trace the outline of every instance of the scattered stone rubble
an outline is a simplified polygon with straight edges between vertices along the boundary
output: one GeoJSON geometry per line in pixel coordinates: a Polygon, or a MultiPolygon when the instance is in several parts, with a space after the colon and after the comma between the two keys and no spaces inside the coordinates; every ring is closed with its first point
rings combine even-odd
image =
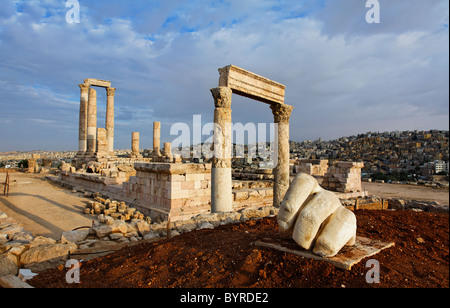
{"type": "Polygon", "coordinates": [[[28,231],[24,230],[23,225],[10,218],[6,213],[0,212],[0,276],[18,275],[20,268],[30,269],[34,272],[39,272],[63,264],[67,261],[69,253],[73,254],[80,250],[91,248],[103,248],[107,250],[108,245],[132,243],[142,240],[150,240],[178,235],[183,233],[201,229],[212,229],[220,225],[239,222],[251,219],[264,217],[278,214],[278,209],[270,206],[257,209],[244,209],[238,212],[199,214],[188,220],[182,220],[173,222],[161,221],[152,223],[150,219],[122,203],[106,200],[102,204],[99,196],[96,201],[89,204],[86,208],[92,210],[92,206],[101,208],[100,203],[105,207],[102,213],[97,216],[97,220],[93,222],[92,226],[87,226],[76,230],[63,232],[59,241],[43,236],[34,236],[28,231]],[[114,207],[115,204],[118,212],[107,212],[114,207]],[[104,205],[109,202],[109,209],[104,205]],[[125,221],[129,214],[130,219],[125,221]]]}
{"type": "MultiPolygon", "coordinates": [[[[218,213],[205,213],[194,216],[190,219],[170,222],[158,220],[153,221],[135,209],[122,202],[102,198],[98,193],[91,196],[95,199],[90,201],[85,208],[84,213],[98,215],[91,225],[71,231],[63,232],[59,241],[45,236],[35,236],[24,229],[23,225],[11,218],[6,213],[0,212],[0,276],[17,275],[20,269],[30,269],[36,273],[65,263],[69,255],[84,249],[102,249],[107,250],[108,245],[124,244],[146,240],[155,240],[169,236],[175,236],[183,233],[201,229],[212,229],[220,225],[240,222],[246,220],[278,215],[278,207],[266,206],[258,208],[245,208],[238,211],[218,213]]],[[[449,206],[431,202],[392,198],[387,200],[391,210],[408,210],[434,212],[449,212],[449,206]]],[[[383,199],[375,197],[360,198],[358,202],[376,202],[383,199]]],[[[355,205],[356,199],[342,201],[344,206],[350,206],[355,205]]]]}
{"type": "Polygon", "coordinates": [[[23,225],[8,216],[8,215],[0,211],[0,276],[17,275],[20,268],[29,268],[35,270],[44,269],[54,265],[55,260],[66,257],[69,251],[75,251],[78,246],[74,243],[66,243],[42,236],[34,236],[28,231],[24,230],[23,225]]]}
{"type": "Polygon", "coordinates": [[[397,198],[388,199],[390,209],[401,210],[406,210],[423,211],[428,212],[445,213],[449,213],[449,204],[441,204],[435,201],[408,200],[397,198]]]}
{"type": "MultiPolygon", "coordinates": [[[[167,236],[168,229],[172,230],[170,235],[175,235],[191,231],[196,229],[213,228],[219,225],[243,221],[254,218],[260,218],[272,215],[277,215],[278,208],[271,206],[266,206],[258,208],[244,209],[238,211],[219,213],[205,213],[194,216],[190,219],[184,220],[179,220],[172,222],[158,220],[154,221],[148,216],[146,216],[134,208],[128,206],[123,202],[101,198],[100,196],[94,194],[94,201],[90,201],[86,206],[84,210],[84,214],[97,214],[98,221],[93,224],[90,234],[99,239],[106,239],[122,241],[135,241],[167,236]]],[[[78,232],[74,234],[67,233],[68,236],[81,237],[82,232],[78,232]]],[[[85,248],[87,243],[81,242],[77,242],[85,248]]],[[[66,238],[66,234],[62,235],[66,238]]]]}
{"type": "Polygon", "coordinates": [[[112,217],[110,218],[115,219],[127,221],[133,219],[143,220],[147,222],[147,223],[151,223],[151,218],[147,216],[136,210],[136,208],[129,207],[123,202],[119,202],[115,200],[105,199],[99,196],[99,194],[94,194],[94,201],[89,201],[84,210],[84,214],[94,214],[98,215],[102,214],[105,216],[112,217]]]}

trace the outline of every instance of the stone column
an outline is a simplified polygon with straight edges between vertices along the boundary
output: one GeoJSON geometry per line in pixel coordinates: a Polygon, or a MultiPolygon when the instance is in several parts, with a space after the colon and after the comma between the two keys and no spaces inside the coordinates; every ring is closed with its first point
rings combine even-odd
{"type": "Polygon", "coordinates": [[[153,156],[161,156],[160,151],[160,130],[161,124],[162,123],[154,121],[156,122],[153,122],[153,156]]]}
{"type": "Polygon", "coordinates": [[[87,147],[86,156],[93,156],[96,151],[96,144],[97,122],[97,95],[96,90],[90,88],[89,91],[88,107],[87,118],[87,147]]]}
{"type": "Polygon", "coordinates": [[[138,132],[132,132],[132,144],[131,142],[132,150],[131,157],[142,157],[140,154],[139,150],[140,140],[140,133],[138,132]]]}
{"type": "Polygon", "coordinates": [[[87,114],[88,104],[89,88],[89,84],[79,84],[80,90],[81,91],[80,98],[80,102],[79,125],[79,149],[77,155],[79,156],[83,156],[87,149],[87,114]]]}
{"type": "Polygon", "coordinates": [[[116,88],[114,88],[108,87],[110,88],[106,88],[107,92],[107,98],[106,117],[106,121],[105,126],[106,130],[107,150],[111,156],[113,155],[114,147],[114,97],[116,88]]]}
{"type": "Polygon", "coordinates": [[[96,156],[97,160],[106,158],[108,155],[107,144],[106,133],[106,129],[104,128],[97,128],[97,133],[96,148],[97,146],[96,156]]]}
{"type": "Polygon", "coordinates": [[[167,157],[172,158],[171,145],[171,143],[170,142],[166,142],[165,144],[164,142],[164,149],[163,153],[164,157],[167,157]]]}
{"type": "Polygon", "coordinates": [[[232,134],[231,125],[231,104],[232,90],[226,87],[211,88],[211,92],[214,99],[215,108],[214,113],[214,154],[212,163],[211,178],[211,211],[212,213],[233,211],[232,200],[232,181],[231,158],[231,150],[232,146],[231,141],[232,134]]]}
{"type": "Polygon", "coordinates": [[[277,125],[277,163],[274,169],[273,205],[279,207],[289,186],[289,159],[290,155],[289,144],[289,119],[294,106],[282,104],[271,104],[270,107],[274,116],[274,121],[277,125]]]}

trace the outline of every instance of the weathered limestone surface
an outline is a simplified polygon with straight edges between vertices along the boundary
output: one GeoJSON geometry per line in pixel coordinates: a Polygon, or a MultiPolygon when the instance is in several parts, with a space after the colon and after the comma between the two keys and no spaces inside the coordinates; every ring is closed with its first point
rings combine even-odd
{"type": "Polygon", "coordinates": [[[215,108],[214,113],[214,154],[212,163],[211,180],[212,178],[211,189],[211,212],[215,213],[220,212],[227,212],[233,210],[232,201],[232,196],[231,192],[232,188],[231,151],[231,137],[232,132],[231,127],[231,103],[232,89],[225,87],[219,87],[210,90],[214,99],[215,108]]]}
{"type": "Polygon", "coordinates": [[[238,211],[242,209],[246,209],[255,208],[263,206],[272,206],[273,200],[273,190],[271,186],[267,188],[241,189],[233,189],[232,193],[233,199],[233,210],[238,211]]]}
{"type": "Polygon", "coordinates": [[[184,217],[189,217],[197,213],[206,212],[210,209],[211,165],[207,164],[194,164],[146,163],[135,163],[136,176],[130,177],[129,181],[123,183],[123,193],[127,199],[135,199],[138,205],[151,211],[151,217],[158,216],[175,220],[184,217]]]}
{"type": "Polygon", "coordinates": [[[0,277],[10,275],[15,275],[17,274],[19,269],[17,257],[11,254],[5,253],[7,254],[1,254],[0,257],[0,277]]]}
{"type": "Polygon", "coordinates": [[[274,117],[274,121],[277,125],[277,137],[278,141],[277,145],[278,147],[277,151],[278,155],[277,159],[277,163],[274,169],[274,186],[273,205],[278,206],[280,205],[289,186],[289,152],[290,154],[289,145],[289,119],[293,109],[293,106],[282,104],[272,104],[270,107],[272,110],[274,117]]]}
{"type": "Polygon", "coordinates": [[[107,150],[111,156],[112,154],[113,156],[114,144],[114,97],[116,89],[117,88],[112,88],[110,87],[106,89],[107,91],[107,98],[106,119],[105,127],[106,129],[107,150]]]}
{"type": "Polygon", "coordinates": [[[335,163],[329,167],[327,172],[324,176],[322,182],[322,188],[328,189],[339,192],[347,193],[354,192],[362,192],[361,179],[361,170],[364,166],[364,162],[346,162],[340,161],[335,163]]]}
{"type": "Polygon", "coordinates": [[[164,142],[164,147],[163,156],[171,159],[173,157],[171,147],[171,142],[166,142],[165,144],[164,142]]]}
{"type": "Polygon", "coordinates": [[[51,261],[55,259],[66,258],[69,252],[73,252],[77,249],[77,245],[73,243],[64,244],[60,243],[55,244],[38,246],[30,249],[26,251],[21,255],[20,260],[21,264],[26,268],[32,268],[38,264],[47,261],[51,261]]]}
{"type": "Polygon", "coordinates": [[[78,247],[74,244],[69,244],[57,243],[55,240],[41,236],[34,237],[31,232],[25,231],[20,223],[9,217],[6,213],[0,212],[0,276],[13,275],[17,275],[20,268],[42,269],[47,264],[66,258],[68,251],[72,251],[78,247]]]}
{"type": "Polygon", "coordinates": [[[106,129],[102,128],[97,128],[97,151],[100,152],[106,152],[107,150],[106,131],[106,129]]]}
{"type": "Polygon", "coordinates": [[[315,176],[324,176],[326,173],[328,169],[328,160],[326,159],[301,159],[303,160],[298,160],[294,162],[293,168],[294,174],[303,173],[304,173],[315,176]]]}
{"type": "Polygon", "coordinates": [[[62,244],[73,243],[79,242],[85,240],[89,234],[89,229],[79,229],[81,230],[67,231],[63,232],[61,235],[61,242],[62,244]]]}
{"type": "Polygon", "coordinates": [[[140,133],[138,132],[132,132],[132,138],[131,147],[132,151],[131,153],[131,157],[142,157],[142,155],[140,153],[139,147],[140,145],[140,133]]]}
{"type": "Polygon", "coordinates": [[[90,86],[95,86],[99,87],[110,88],[111,86],[111,82],[109,81],[101,80],[97,79],[89,78],[88,79],[84,79],[84,83],[89,85],[90,86]]]}
{"type": "Polygon", "coordinates": [[[79,84],[80,90],[80,102],[79,125],[79,148],[78,155],[84,155],[87,149],[87,123],[88,107],[89,85],[85,84],[79,84]]]}
{"type": "Polygon", "coordinates": [[[219,69],[220,76],[219,81],[219,87],[228,87],[232,89],[234,93],[254,99],[263,102],[272,104],[273,103],[277,103],[284,104],[285,86],[281,84],[243,69],[233,65],[230,65],[219,69]]]}
{"type": "Polygon", "coordinates": [[[93,156],[96,151],[96,145],[97,123],[97,94],[95,89],[90,88],[89,91],[88,107],[87,128],[87,148],[86,155],[93,156]]]}
{"type": "Polygon", "coordinates": [[[156,122],[153,122],[153,156],[157,156],[157,157],[161,156],[160,151],[160,138],[161,128],[161,124],[162,123],[154,121],[156,122]]]}

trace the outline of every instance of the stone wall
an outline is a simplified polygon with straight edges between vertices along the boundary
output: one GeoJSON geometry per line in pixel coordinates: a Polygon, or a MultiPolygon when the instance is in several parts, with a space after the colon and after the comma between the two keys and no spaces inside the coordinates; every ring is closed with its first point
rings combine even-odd
{"type": "Polygon", "coordinates": [[[294,161],[294,165],[291,165],[292,169],[291,174],[305,173],[314,176],[324,176],[326,173],[328,169],[328,160],[326,159],[301,159],[303,160],[298,160],[294,161]]]}
{"type": "Polygon", "coordinates": [[[233,201],[233,210],[238,211],[242,209],[251,208],[255,208],[268,206],[272,206],[273,202],[273,187],[265,187],[267,188],[239,189],[232,189],[233,201]]]}
{"type": "Polygon", "coordinates": [[[147,209],[151,217],[160,216],[174,220],[190,218],[193,215],[209,211],[211,199],[211,164],[185,164],[153,163],[145,164],[135,163],[136,176],[130,178],[128,182],[123,183],[123,194],[125,198],[135,200],[136,206],[147,209]]]}
{"type": "Polygon", "coordinates": [[[109,176],[102,176],[101,174],[83,173],[74,172],[66,171],[60,171],[60,179],[63,183],[68,184],[75,188],[78,187],[84,188],[86,190],[96,192],[106,192],[107,190],[106,186],[113,185],[120,185],[127,180],[126,176],[126,172],[118,172],[117,176],[113,177],[109,176]]]}
{"type": "Polygon", "coordinates": [[[323,188],[339,192],[347,193],[362,192],[361,179],[361,169],[364,165],[364,162],[346,162],[338,161],[328,168],[327,172],[324,176],[321,185],[323,188]]]}
{"type": "MultiPolygon", "coordinates": [[[[113,166],[106,169],[99,169],[99,173],[89,173],[76,171],[74,166],[68,171],[61,170],[59,178],[48,176],[49,179],[69,188],[86,192],[97,192],[105,197],[122,201],[137,209],[147,216],[162,221],[169,219],[172,221],[189,219],[193,216],[211,211],[211,164],[140,163],[134,163],[133,176],[123,171],[124,165],[113,166]]],[[[238,211],[248,208],[256,208],[273,205],[273,182],[269,180],[257,180],[253,181],[237,180],[233,181],[231,194],[233,210],[238,211]]],[[[266,177],[269,174],[257,174],[266,177]]]]}

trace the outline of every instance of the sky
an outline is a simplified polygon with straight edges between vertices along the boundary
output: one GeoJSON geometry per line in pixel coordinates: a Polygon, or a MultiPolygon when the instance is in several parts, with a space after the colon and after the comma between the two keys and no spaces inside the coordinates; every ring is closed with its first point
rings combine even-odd
{"type": "MultiPolygon", "coordinates": [[[[192,126],[193,116],[201,116],[202,126],[213,121],[214,104],[210,89],[218,86],[218,68],[232,64],[286,85],[285,103],[294,106],[290,121],[290,139],[295,141],[323,139],[328,140],[373,131],[449,129],[449,0],[378,0],[378,11],[365,0],[224,0],[216,1],[194,0],[98,0],[94,1],[34,0],[0,0],[0,152],[35,150],[61,151],[78,150],[78,131],[80,92],[78,85],[88,78],[108,80],[115,89],[115,149],[131,149],[131,132],[140,131],[140,149],[152,148],[153,121],[161,121],[161,144],[172,141],[178,137],[169,133],[172,126],[179,121],[192,126]],[[70,1],[79,6],[79,23],[69,23],[75,16],[70,1]],[[365,16],[379,13],[379,23],[368,23],[365,16]]],[[[272,123],[274,118],[268,105],[233,94],[232,109],[233,123],[272,123]]],[[[98,87],[98,127],[105,127],[106,91],[98,87]]]]}

